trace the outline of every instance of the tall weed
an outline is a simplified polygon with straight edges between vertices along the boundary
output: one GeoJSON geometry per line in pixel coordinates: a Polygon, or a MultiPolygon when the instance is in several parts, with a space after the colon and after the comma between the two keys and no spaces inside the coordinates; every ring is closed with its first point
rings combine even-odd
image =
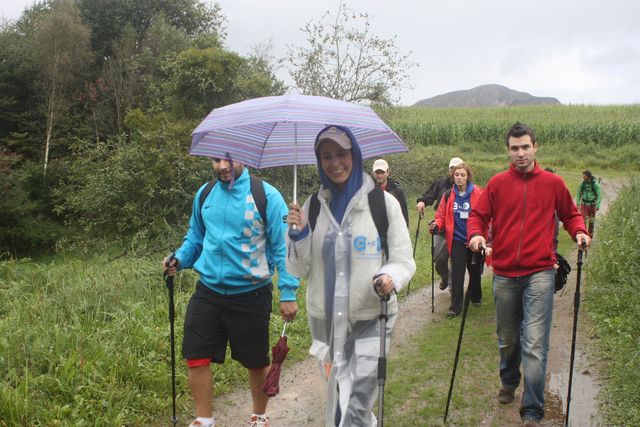
{"type": "Polygon", "coordinates": [[[602,342],[602,351],[608,363],[607,367],[610,377],[605,389],[608,397],[603,400],[609,425],[640,425],[640,248],[637,243],[640,232],[640,180],[635,178],[628,187],[622,189],[618,198],[598,227],[593,249],[590,254],[586,270],[589,277],[586,302],[592,318],[602,342]]]}

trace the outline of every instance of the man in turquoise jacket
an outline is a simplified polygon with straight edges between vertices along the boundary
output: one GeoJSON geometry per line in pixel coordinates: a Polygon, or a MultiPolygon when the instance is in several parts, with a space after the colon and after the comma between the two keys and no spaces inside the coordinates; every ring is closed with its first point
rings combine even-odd
{"type": "Polygon", "coordinates": [[[276,266],[278,270],[278,287],[280,291],[280,310],[283,320],[292,321],[297,313],[296,292],[300,281],[286,271],[286,248],[284,238],[287,227],[282,219],[288,209],[281,194],[272,186],[262,181],[266,200],[266,223],[252,194],[249,174],[244,165],[225,159],[213,159],[213,168],[218,180],[200,206],[200,196],[207,185],[200,187],[194,200],[189,229],[180,248],[175,252],[175,258],[163,260],[163,267],[168,274],[174,274],[177,269],[193,268],[201,275],[186,312],[182,353],[187,362],[189,383],[195,406],[197,418],[191,423],[192,427],[215,426],[212,409],[213,383],[210,363],[224,363],[227,342],[231,349],[231,357],[248,369],[253,407],[250,426],[261,427],[269,425],[266,409],[268,398],[262,389],[269,367],[269,322],[272,304],[272,276],[276,266]]]}

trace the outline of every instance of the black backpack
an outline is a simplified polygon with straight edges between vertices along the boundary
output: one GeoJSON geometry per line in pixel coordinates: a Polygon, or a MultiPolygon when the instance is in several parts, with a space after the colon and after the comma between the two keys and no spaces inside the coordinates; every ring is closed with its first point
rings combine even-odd
{"type": "Polygon", "coordinates": [[[571,266],[564,257],[557,253],[556,254],[557,262],[559,266],[555,273],[555,284],[554,293],[556,293],[564,288],[566,284],[568,274],[571,272],[571,266]]]}
{"type": "MultiPolygon", "coordinates": [[[[266,212],[267,208],[267,201],[265,192],[263,182],[260,178],[250,175],[250,187],[253,198],[257,208],[264,222],[265,228],[267,223],[267,216],[266,212]]],[[[199,207],[198,211],[200,215],[201,222],[204,224],[202,221],[202,207],[204,202],[217,182],[215,179],[208,183],[201,193],[199,199],[199,207]]]]}
{"type": "MultiPolygon", "coordinates": [[[[375,224],[380,239],[382,250],[384,251],[385,257],[388,261],[389,256],[387,234],[389,224],[388,221],[384,196],[384,191],[377,187],[376,187],[368,193],[368,202],[371,214],[375,224]]],[[[312,231],[315,229],[316,222],[320,211],[320,204],[317,193],[314,193],[311,197],[309,209],[309,225],[312,231]]]]}

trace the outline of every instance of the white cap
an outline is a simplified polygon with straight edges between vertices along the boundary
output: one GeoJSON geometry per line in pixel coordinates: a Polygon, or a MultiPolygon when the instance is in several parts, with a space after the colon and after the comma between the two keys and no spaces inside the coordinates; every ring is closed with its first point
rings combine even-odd
{"type": "Polygon", "coordinates": [[[455,157],[451,159],[449,163],[449,168],[455,167],[456,166],[464,162],[461,158],[457,157],[455,157]]]}
{"type": "Polygon", "coordinates": [[[339,128],[332,126],[323,131],[318,137],[315,145],[313,150],[317,150],[321,142],[326,141],[331,141],[339,145],[342,149],[349,150],[352,148],[352,143],[347,133],[339,128]]]}
{"type": "Polygon", "coordinates": [[[376,159],[378,160],[374,161],[372,171],[375,172],[378,170],[382,170],[386,173],[389,169],[388,163],[383,159],[376,159]]]}

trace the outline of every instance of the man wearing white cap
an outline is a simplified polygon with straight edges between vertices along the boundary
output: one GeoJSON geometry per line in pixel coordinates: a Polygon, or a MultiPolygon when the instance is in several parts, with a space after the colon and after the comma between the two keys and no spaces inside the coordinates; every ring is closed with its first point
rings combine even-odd
{"type": "MultiPolygon", "coordinates": [[[[419,214],[423,215],[425,207],[433,204],[436,211],[444,193],[452,188],[454,183],[451,174],[454,167],[464,162],[460,157],[453,157],[449,163],[449,174],[445,177],[439,179],[432,183],[428,190],[418,199],[416,208],[419,214]]],[[[441,278],[439,287],[442,291],[449,286],[450,280],[448,260],[448,254],[444,232],[442,231],[434,236],[434,258],[435,268],[441,278]]]]}
{"type": "Polygon", "coordinates": [[[408,211],[406,199],[403,191],[398,182],[390,178],[390,171],[388,162],[383,159],[378,159],[373,162],[372,174],[377,186],[393,195],[397,199],[400,204],[402,212],[408,227],[409,222],[408,215],[408,211]]]}

